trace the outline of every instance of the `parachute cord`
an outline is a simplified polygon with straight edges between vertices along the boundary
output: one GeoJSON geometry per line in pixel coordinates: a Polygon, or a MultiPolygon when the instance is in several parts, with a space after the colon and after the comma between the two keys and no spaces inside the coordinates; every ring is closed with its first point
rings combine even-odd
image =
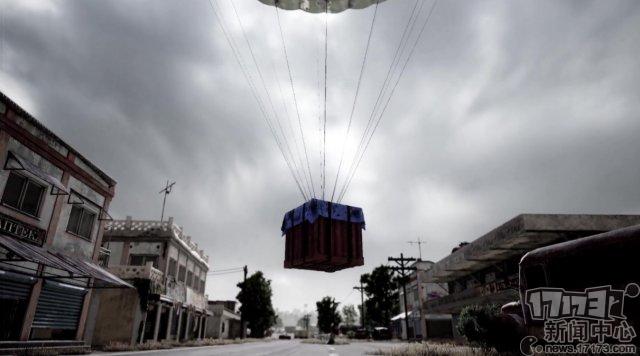
{"type": "MultiPolygon", "coordinates": [[[[356,171],[361,162],[374,134],[378,127],[398,85],[404,73],[407,66],[411,59],[419,41],[423,34],[432,16],[434,10],[439,0],[434,0],[427,16],[419,32],[405,61],[403,65],[400,73],[383,107],[381,112],[378,117],[376,122],[365,146],[355,168],[356,171]]],[[[353,174],[347,183],[345,187],[345,193],[349,186],[353,177],[353,174]]]]}
{"type": "MultiPolygon", "coordinates": [[[[270,94],[265,81],[261,70],[254,53],[251,43],[246,35],[243,24],[237,11],[237,9],[233,0],[229,0],[231,4],[242,33],[244,39],[249,49],[250,54],[257,71],[263,88],[267,96],[268,101],[274,114],[278,128],[279,128],[284,140],[286,150],[291,158],[292,164],[296,171],[298,175],[300,180],[302,181],[303,174],[298,166],[291,149],[287,138],[274,105],[270,94]]],[[[311,192],[309,189],[309,196],[311,192]]]]}
{"type": "Polygon", "coordinates": [[[342,146],[341,154],[339,164],[336,175],[332,192],[331,199],[332,203],[334,201],[334,197],[338,183],[340,173],[344,158],[346,145],[347,141],[350,131],[358,97],[361,84],[363,77],[364,70],[366,66],[367,58],[377,13],[378,9],[379,0],[377,0],[371,24],[367,42],[362,62],[358,80],[356,88],[353,102],[352,107],[349,118],[347,128],[342,146]]]}
{"type": "Polygon", "coordinates": [[[325,51],[324,58],[324,109],[323,132],[323,156],[322,189],[322,199],[325,200],[326,176],[326,135],[327,113],[327,69],[328,47],[328,9],[330,0],[325,1],[325,32],[324,47],[325,51]]]}
{"type": "Polygon", "coordinates": [[[281,143],[270,121],[263,103],[260,98],[252,77],[242,60],[242,57],[233,38],[228,32],[221,16],[211,0],[207,0],[217,20],[219,26],[222,31],[225,38],[231,49],[235,59],[240,67],[246,81],[267,125],[278,147],[301,194],[306,201],[306,196],[304,191],[285,153],[281,143]]]}
{"type": "Polygon", "coordinates": [[[315,186],[312,175],[310,167],[309,158],[303,128],[302,129],[301,117],[292,75],[292,73],[284,36],[277,5],[278,1],[276,0],[274,6],[275,10],[282,44],[283,52],[285,57],[288,73],[291,88],[293,99],[295,105],[298,122],[299,129],[303,145],[304,154],[305,156],[307,169],[311,187],[311,192],[314,198],[316,196],[315,191],[315,186]]]}

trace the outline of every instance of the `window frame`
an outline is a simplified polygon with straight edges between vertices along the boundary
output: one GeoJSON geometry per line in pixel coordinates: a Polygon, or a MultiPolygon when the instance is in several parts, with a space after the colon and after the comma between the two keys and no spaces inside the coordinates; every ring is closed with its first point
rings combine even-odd
{"type": "Polygon", "coordinates": [[[92,236],[94,231],[94,227],[98,214],[92,209],[87,208],[83,205],[72,205],[69,214],[69,218],[67,221],[67,226],[65,227],[65,231],[70,234],[77,237],[81,238],[90,242],[93,241],[92,236]],[[84,236],[80,234],[80,228],[82,224],[83,220],[85,216],[85,212],[90,212],[93,216],[88,236],[84,236]],[[71,218],[71,214],[74,209],[81,209],[81,214],[77,226],[78,231],[76,232],[69,229],[69,225],[71,218]]]}
{"type": "Polygon", "coordinates": [[[40,219],[40,215],[44,200],[46,190],[46,186],[37,180],[27,175],[19,173],[13,171],[9,171],[9,175],[7,177],[0,201],[3,206],[21,213],[25,215],[33,218],[40,219]],[[9,180],[12,175],[24,180],[23,184],[20,188],[20,190],[17,207],[9,204],[10,203],[5,202],[5,197],[7,186],[9,180]],[[22,206],[24,203],[24,199],[26,194],[27,188],[30,184],[37,187],[40,189],[40,194],[38,198],[38,203],[36,209],[35,214],[32,214],[24,210],[22,206]]]}
{"type": "Polygon", "coordinates": [[[175,259],[169,256],[167,270],[167,275],[174,278],[175,279],[177,279],[178,269],[178,261],[175,259]]]}
{"type": "Polygon", "coordinates": [[[178,264],[177,280],[180,282],[185,283],[186,281],[186,265],[184,265],[178,264]],[[181,273],[182,275],[182,277],[181,278],[181,273]],[[185,271],[182,273],[181,272],[185,271]]]}
{"type": "Polygon", "coordinates": [[[186,279],[185,283],[188,287],[193,289],[193,285],[194,275],[193,271],[189,270],[187,270],[186,275],[186,279]]]}
{"type": "Polygon", "coordinates": [[[159,269],[160,256],[159,255],[151,254],[130,254],[129,256],[129,260],[128,262],[130,266],[139,266],[144,267],[149,261],[153,262],[153,268],[159,269]],[[137,257],[138,258],[142,258],[143,262],[142,264],[135,264],[137,265],[132,264],[132,259],[137,257]]]}

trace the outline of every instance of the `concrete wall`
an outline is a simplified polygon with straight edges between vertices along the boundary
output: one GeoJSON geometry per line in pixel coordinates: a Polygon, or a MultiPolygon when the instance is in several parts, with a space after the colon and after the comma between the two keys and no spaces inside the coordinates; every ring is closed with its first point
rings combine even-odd
{"type": "Polygon", "coordinates": [[[92,340],[93,345],[104,345],[110,342],[120,342],[130,344],[135,343],[139,324],[141,320],[142,316],[140,309],[140,303],[137,290],[133,289],[108,289],[106,290],[101,290],[97,293],[97,297],[100,298],[92,340]]]}
{"type": "Polygon", "coordinates": [[[119,265],[121,264],[122,255],[123,253],[124,243],[122,242],[109,242],[108,247],[110,251],[109,263],[108,264],[109,267],[119,265]]]}

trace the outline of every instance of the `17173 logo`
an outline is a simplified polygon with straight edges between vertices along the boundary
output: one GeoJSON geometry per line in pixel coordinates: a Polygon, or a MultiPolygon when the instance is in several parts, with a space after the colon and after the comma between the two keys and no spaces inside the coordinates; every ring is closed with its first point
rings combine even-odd
{"type": "Polygon", "coordinates": [[[585,353],[636,354],[636,347],[631,342],[637,336],[634,327],[628,323],[627,317],[624,313],[625,298],[636,298],[640,293],[640,287],[635,283],[630,283],[622,290],[614,289],[610,286],[588,288],[582,291],[569,291],[559,288],[537,288],[525,291],[525,300],[531,320],[544,321],[543,334],[544,343],[538,343],[538,339],[533,336],[527,336],[521,342],[521,350],[523,354],[528,355],[539,353],[553,354],[558,353],[569,353],[580,354],[585,353]]]}

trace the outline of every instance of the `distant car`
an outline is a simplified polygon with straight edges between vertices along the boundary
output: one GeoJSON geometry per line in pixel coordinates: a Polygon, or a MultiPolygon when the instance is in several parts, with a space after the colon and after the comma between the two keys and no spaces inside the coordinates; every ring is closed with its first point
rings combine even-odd
{"type": "Polygon", "coordinates": [[[392,339],[392,336],[391,332],[388,328],[384,327],[376,327],[373,329],[372,338],[375,340],[388,340],[392,339]]]}
{"type": "Polygon", "coordinates": [[[369,331],[367,329],[363,328],[360,328],[355,330],[355,338],[358,339],[369,339],[370,335],[369,331]]]}
{"type": "Polygon", "coordinates": [[[279,337],[279,339],[284,340],[291,340],[293,339],[293,335],[287,334],[280,334],[279,337]]]}

